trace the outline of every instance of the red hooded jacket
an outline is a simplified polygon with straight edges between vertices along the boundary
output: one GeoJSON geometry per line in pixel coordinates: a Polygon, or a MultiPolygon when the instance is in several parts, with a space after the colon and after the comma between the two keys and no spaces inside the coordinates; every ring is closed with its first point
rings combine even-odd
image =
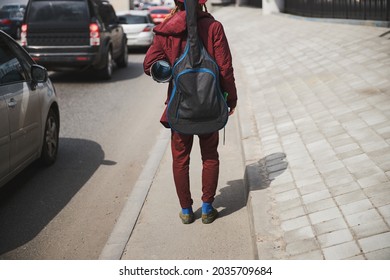
{"type": "MultiPolygon", "coordinates": [[[[222,24],[214,19],[209,13],[198,11],[198,33],[204,45],[208,52],[215,60],[220,70],[220,84],[222,91],[228,93],[227,103],[228,107],[232,109],[236,107],[237,99],[237,92],[235,84],[234,74],[232,64],[232,59],[228,42],[222,24]]],[[[150,69],[153,63],[159,60],[165,60],[174,65],[175,60],[181,55],[185,47],[187,38],[186,25],[186,11],[180,11],[154,28],[155,36],[153,43],[147,51],[144,61],[144,72],[150,76],[150,69]]],[[[169,100],[173,87],[172,80],[169,84],[166,105],[169,100]]],[[[161,120],[164,126],[169,127],[165,110],[161,120]]]]}

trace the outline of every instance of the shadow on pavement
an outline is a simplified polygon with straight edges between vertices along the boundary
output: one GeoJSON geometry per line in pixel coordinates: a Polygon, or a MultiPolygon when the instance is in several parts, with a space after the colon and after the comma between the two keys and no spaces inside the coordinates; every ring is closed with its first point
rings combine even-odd
{"type": "Polygon", "coordinates": [[[220,189],[219,192],[215,198],[215,202],[212,204],[217,208],[224,208],[221,210],[219,210],[219,217],[227,216],[237,211],[246,206],[244,186],[243,178],[239,180],[227,181],[227,186],[220,189]]]}
{"type": "Polygon", "coordinates": [[[85,184],[101,164],[107,164],[112,165],[117,163],[104,160],[104,153],[101,147],[98,143],[92,141],[81,139],[61,138],[57,161],[54,165],[44,169],[38,162],[31,165],[1,189],[0,198],[0,259],[6,259],[13,258],[5,254],[25,244],[37,236],[49,223],[69,202],[85,184]]]}
{"type": "Polygon", "coordinates": [[[245,175],[245,179],[250,180],[250,184],[247,184],[252,188],[248,191],[253,191],[263,189],[270,187],[271,183],[276,177],[280,175],[286,170],[288,166],[288,162],[286,160],[285,162],[286,156],[284,153],[274,153],[261,159],[257,162],[249,165],[246,168],[245,175]]]}

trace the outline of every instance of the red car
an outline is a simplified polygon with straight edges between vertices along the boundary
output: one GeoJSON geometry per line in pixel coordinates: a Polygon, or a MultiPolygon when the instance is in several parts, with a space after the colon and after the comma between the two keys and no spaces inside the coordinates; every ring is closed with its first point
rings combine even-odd
{"type": "Polygon", "coordinates": [[[148,9],[152,19],[156,25],[164,21],[164,20],[171,12],[171,8],[170,8],[166,6],[152,6],[148,9]]]}

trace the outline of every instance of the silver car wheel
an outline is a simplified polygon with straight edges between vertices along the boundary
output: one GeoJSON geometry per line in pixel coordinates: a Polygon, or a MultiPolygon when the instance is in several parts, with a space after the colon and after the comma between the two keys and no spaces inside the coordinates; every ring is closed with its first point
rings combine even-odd
{"type": "Polygon", "coordinates": [[[111,51],[109,49],[106,55],[106,62],[104,67],[100,69],[97,70],[97,73],[99,77],[105,80],[107,80],[111,79],[113,71],[113,61],[111,51]]]}
{"type": "Polygon", "coordinates": [[[107,65],[107,75],[108,73],[107,77],[111,77],[112,76],[113,68],[113,62],[112,58],[111,51],[108,52],[107,65]]]}
{"type": "Polygon", "coordinates": [[[41,158],[44,164],[49,165],[53,163],[56,159],[57,154],[58,150],[59,134],[59,128],[58,119],[54,112],[50,110],[46,121],[45,128],[44,142],[43,144],[41,158]]]}

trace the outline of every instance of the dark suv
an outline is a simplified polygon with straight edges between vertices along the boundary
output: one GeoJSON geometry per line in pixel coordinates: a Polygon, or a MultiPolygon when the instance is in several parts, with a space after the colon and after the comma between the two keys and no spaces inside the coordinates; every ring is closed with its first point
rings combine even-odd
{"type": "Polygon", "coordinates": [[[22,27],[21,44],[29,53],[36,62],[50,70],[59,71],[67,69],[84,69],[93,68],[102,79],[111,79],[114,62],[120,67],[126,67],[128,62],[127,38],[113,8],[108,1],[96,0],[30,0],[27,6],[22,27]]]}

